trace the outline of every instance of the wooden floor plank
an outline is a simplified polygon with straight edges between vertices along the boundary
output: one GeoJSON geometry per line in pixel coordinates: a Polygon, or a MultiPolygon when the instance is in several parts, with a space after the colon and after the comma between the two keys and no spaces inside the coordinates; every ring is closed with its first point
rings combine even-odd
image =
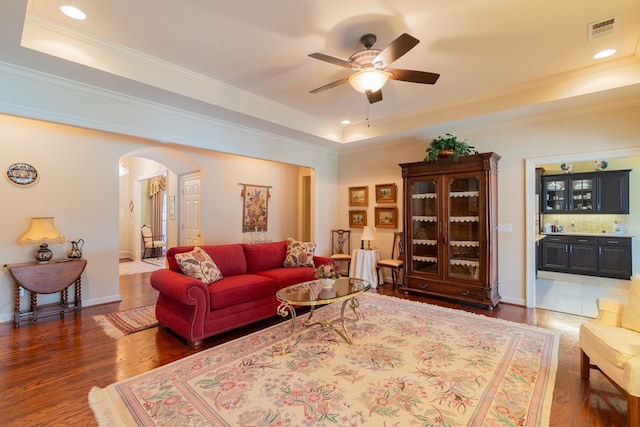
{"type": "MultiPolygon", "coordinates": [[[[195,353],[187,348],[184,341],[165,329],[154,328],[117,339],[108,338],[91,316],[155,303],[158,294],[149,285],[149,273],[121,276],[120,282],[122,302],[84,308],[81,316],[52,317],[40,320],[37,325],[24,324],[19,328],[14,328],[12,323],[0,324],[0,389],[3,395],[0,401],[0,426],[93,426],[98,425],[88,404],[88,392],[92,386],[104,387],[110,384],[150,370],[195,353]]],[[[493,311],[412,295],[397,294],[397,296],[464,310],[502,319],[548,328],[562,333],[559,351],[559,363],[550,426],[609,427],[626,425],[626,400],[600,373],[592,371],[590,383],[580,379],[579,365],[578,328],[588,318],[538,309],[530,309],[502,303],[493,311]]],[[[204,348],[209,348],[283,320],[275,318],[205,340],[204,348]]],[[[393,295],[390,284],[377,289],[380,294],[393,295]]]]}

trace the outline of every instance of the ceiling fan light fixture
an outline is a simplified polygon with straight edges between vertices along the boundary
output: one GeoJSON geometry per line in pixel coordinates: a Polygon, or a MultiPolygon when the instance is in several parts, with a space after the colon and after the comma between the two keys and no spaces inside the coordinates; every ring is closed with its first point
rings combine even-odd
{"type": "Polygon", "coordinates": [[[357,72],[350,76],[348,80],[352,87],[357,91],[362,93],[366,93],[369,91],[376,92],[382,88],[388,79],[388,75],[385,71],[376,69],[365,69],[357,72]]]}

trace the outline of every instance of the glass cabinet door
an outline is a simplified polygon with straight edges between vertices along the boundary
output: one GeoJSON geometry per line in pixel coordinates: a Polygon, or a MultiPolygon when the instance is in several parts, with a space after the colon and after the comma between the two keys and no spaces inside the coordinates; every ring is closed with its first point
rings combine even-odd
{"type": "Polygon", "coordinates": [[[567,179],[545,179],[543,182],[543,190],[544,194],[543,205],[543,211],[548,213],[565,211],[566,212],[568,208],[567,201],[567,179]]]}
{"type": "Polygon", "coordinates": [[[478,280],[480,275],[480,241],[481,237],[480,198],[480,180],[473,177],[455,178],[450,180],[448,189],[449,205],[448,243],[448,277],[470,280],[478,280]]]}
{"type": "Polygon", "coordinates": [[[413,272],[438,275],[439,273],[438,258],[438,231],[439,227],[438,208],[438,184],[436,180],[420,180],[412,182],[411,189],[411,243],[410,241],[412,258],[410,267],[413,272]]]}
{"type": "Polygon", "coordinates": [[[593,195],[594,194],[592,190],[593,186],[593,178],[571,178],[569,182],[571,190],[571,200],[572,204],[571,209],[573,211],[579,211],[581,212],[594,210],[593,195]]]}

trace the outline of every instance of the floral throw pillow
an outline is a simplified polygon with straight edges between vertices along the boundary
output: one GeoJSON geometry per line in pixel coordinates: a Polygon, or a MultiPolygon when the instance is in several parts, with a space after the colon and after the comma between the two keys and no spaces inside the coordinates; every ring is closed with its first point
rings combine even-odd
{"type": "Polygon", "coordinates": [[[174,256],[181,270],[184,274],[202,281],[207,284],[210,284],[223,278],[223,277],[218,267],[205,250],[199,247],[196,247],[190,252],[181,253],[174,256]]]}
{"type": "Polygon", "coordinates": [[[311,242],[299,242],[291,238],[287,238],[287,250],[283,266],[286,267],[315,267],[313,258],[316,244],[311,242]]]}

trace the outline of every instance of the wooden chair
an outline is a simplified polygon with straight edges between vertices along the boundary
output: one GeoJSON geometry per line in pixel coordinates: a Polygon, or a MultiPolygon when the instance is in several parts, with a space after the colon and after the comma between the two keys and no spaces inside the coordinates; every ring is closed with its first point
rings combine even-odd
{"type": "Polygon", "coordinates": [[[143,252],[142,259],[153,257],[158,257],[162,255],[162,251],[166,246],[166,242],[163,236],[153,236],[151,227],[148,225],[142,225],[141,230],[143,247],[144,251],[143,252]],[[146,255],[149,250],[149,256],[146,255]]]}
{"type": "Polygon", "coordinates": [[[403,232],[394,232],[393,244],[390,259],[378,260],[376,269],[378,278],[379,277],[381,268],[391,268],[393,288],[394,292],[397,292],[398,282],[400,271],[403,267],[404,249],[403,232]]]}
{"type": "Polygon", "coordinates": [[[350,267],[351,257],[350,230],[338,229],[334,230],[331,230],[331,258],[337,263],[342,262],[347,264],[346,271],[341,269],[340,273],[344,276],[348,276],[350,267]]]}

